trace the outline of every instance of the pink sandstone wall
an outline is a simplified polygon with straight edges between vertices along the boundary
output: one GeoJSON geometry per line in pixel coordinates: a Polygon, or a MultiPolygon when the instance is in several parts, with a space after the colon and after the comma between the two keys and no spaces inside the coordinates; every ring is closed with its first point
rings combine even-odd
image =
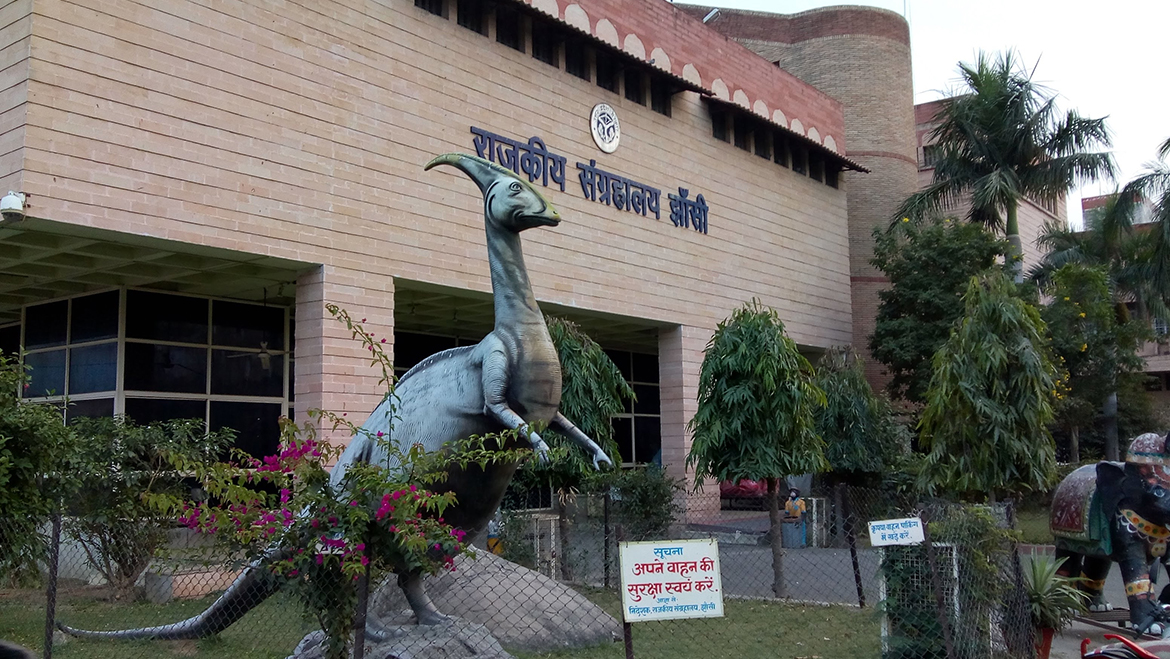
{"type": "MultiPolygon", "coordinates": [[[[676,352],[689,378],[716,323],[753,295],[778,309],[795,341],[818,348],[848,342],[852,336],[845,194],[712,138],[708,111],[695,93],[678,94],[670,119],[400,0],[294,4],[227,2],[209,8],[196,1],[34,0],[22,188],[37,200],[36,215],[47,219],[321,264],[297,281],[297,410],[318,406],[362,416],[373,407],[375,374],[341,328],[323,316],[322,302],[337,302],[385,337],[392,334],[395,278],[482,291],[490,291],[479,193],[465,177],[447,169],[424,173],[421,166],[436,153],[473,150],[469,124],[521,140],[539,134],[551,150],[569,158],[566,191],[547,189],[565,219],[560,227],[525,233],[526,257],[538,300],[673,324],[685,338],[676,352]],[[667,218],[646,218],[582,199],[574,163],[592,158],[607,170],[662,189],[662,200],[679,185],[704,194],[711,208],[710,236],[673,227],[667,218]],[[591,144],[588,111],[601,100],[617,107],[624,131],[621,149],[606,157],[591,144]]],[[[686,405],[695,398],[695,379],[682,379],[664,397],[664,447],[685,447],[686,405]]]]}

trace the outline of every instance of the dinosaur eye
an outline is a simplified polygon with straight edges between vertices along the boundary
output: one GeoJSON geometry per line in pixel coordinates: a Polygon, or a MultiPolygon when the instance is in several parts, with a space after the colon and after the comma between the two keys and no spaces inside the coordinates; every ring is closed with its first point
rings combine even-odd
{"type": "Polygon", "coordinates": [[[512,182],[509,186],[510,191],[513,193],[519,193],[522,189],[522,185],[518,182],[512,182]]]}
{"type": "Polygon", "coordinates": [[[1152,491],[1153,495],[1158,498],[1162,498],[1166,495],[1166,491],[1163,487],[1159,486],[1153,486],[1152,491]]]}

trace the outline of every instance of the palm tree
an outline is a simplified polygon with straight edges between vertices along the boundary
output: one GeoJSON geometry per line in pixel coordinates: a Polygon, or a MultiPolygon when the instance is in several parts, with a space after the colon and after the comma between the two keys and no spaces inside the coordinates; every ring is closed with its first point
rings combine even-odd
{"type": "Polygon", "coordinates": [[[1004,233],[1011,244],[1017,281],[1021,280],[1021,245],[1018,222],[1019,202],[1026,197],[1038,201],[1056,201],[1077,181],[1112,177],[1116,168],[1110,153],[1090,150],[1112,146],[1104,120],[1085,118],[1072,110],[1061,116],[1052,93],[1032,80],[1032,72],[1022,68],[1011,50],[993,59],[981,52],[974,65],[959,63],[962,89],[944,104],[936,116],[937,125],[931,135],[940,150],[931,185],[907,198],[891,219],[932,217],[964,200],[970,200],[968,219],[1004,233]]]}
{"type": "MultiPolygon", "coordinates": [[[[1129,304],[1135,309],[1139,320],[1146,324],[1156,319],[1165,322],[1170,319],[1170,168],[1164,161],[1170,153],[1170,138],[1158,150],[1158,161],[1147,164],[1145,173],[1129,183],[1109,200],[1101,213],[1086,216],[1084,229],[1079,231],[1063,225],[1053,224],[1046,226],[1036,242],[1047,254],[1029,273],[1029,277],[1042,285],[1049,283],[1052,274],[1066,264],[1075,263],[1083,266],[1104,268],[1109,275],[1109,286],[1118,308],[1119,319],[1126,320],[1129,304]],[[1146,201],[1153,206],[1147,230],[1135,230],[1134,222],[1146,201]]],[[[1119,453],[1116,422],[1116,391],[1107,398],[1103,411],[1106,435],[1106,459],[1117,460],[1119,453]]]]}

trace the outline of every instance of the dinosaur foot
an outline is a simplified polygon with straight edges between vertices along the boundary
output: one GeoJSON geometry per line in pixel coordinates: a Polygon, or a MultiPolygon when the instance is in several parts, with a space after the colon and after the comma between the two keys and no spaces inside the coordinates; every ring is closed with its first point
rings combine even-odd
{"type": "Polygon", "coordinates": [[[442,614],[433,608],[428,611],[416,611],[415,614],[419,625],[440,625],[449,623],[455,618],[442,614]]]}
{"type": "Polygon", "coordinates": [[[1090,612],[1097,613],[1112,611],[1113,609],[1112,605],[1108,602],[1102,601],[1100,602],[1091,603],[1088,608],[1090,612]]]}

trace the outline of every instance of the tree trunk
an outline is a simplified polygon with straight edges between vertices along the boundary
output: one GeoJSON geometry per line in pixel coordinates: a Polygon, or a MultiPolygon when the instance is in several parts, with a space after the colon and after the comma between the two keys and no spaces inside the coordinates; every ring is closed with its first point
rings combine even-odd
{"type": "Polygon", "coordinates": [[[1080,459],[1079,450],[1079,426],[1074,426],[1070,428],[1069,441],[1069,461],[1074,464],[1079,463],[1080,459]]]}
{"type": "Polygon", "coordinates": [[[1117,401],[1117,394],[1114,390],[1106,399],[1102,411],[1104,421],[1105,445],[1105,459],[1111,461],[1116,461],[1120,460],[1117,421],[1118,402],[1117,401]]]}
{"type": "Polygon", "coordinates": [[[772,589],[776,598],[783,598],[787,596],[784,582],[783,565],[784,552],[782,542],[782,527],[779,503],[778,484],[778,479],[774,478],[766,478],[769,509],[770,535],[769,541],[772,555],[773,581],[772,589]]]}
{"type": "Polygon", "coordinates": [[[1007,256],[1010,260],[1010,265],[1014,280],[1017,284],[1023,282],[1023,263],[1022,242],[1019,234],[1018,219],[1018,202],[1009,202],[1006,212],[1006,219],[1005,234],[1010,246],[1010,250],[1007,256]]]}

